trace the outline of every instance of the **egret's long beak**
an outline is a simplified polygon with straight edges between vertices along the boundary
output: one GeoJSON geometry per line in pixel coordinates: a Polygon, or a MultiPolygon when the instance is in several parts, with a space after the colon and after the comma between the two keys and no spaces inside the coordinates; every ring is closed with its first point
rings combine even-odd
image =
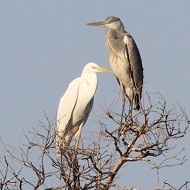
{"type": "Polygon", "coordinates": [[[105,24],[107,23],[103,22],[90,22],[92,23],[88,23],[86,24],[92,26],[105,27],[105,24]]]}
{"type": "Polygon", "coordinates": [[[112,73],[113,72],[109,69],[98,66],[94,66],[93,68],[101,72],[108,72],[112,73]]]}

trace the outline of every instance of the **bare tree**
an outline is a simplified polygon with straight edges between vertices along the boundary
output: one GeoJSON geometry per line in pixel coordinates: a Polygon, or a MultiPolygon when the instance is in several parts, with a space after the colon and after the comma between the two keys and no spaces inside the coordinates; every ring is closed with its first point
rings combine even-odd
{"type": "MultiPolygon", "coordinates": [[[[128,162],[132,162],[143,161],[149,163],[152,167],[156,169],[159,177],[159,170],[164,167],[170,167],[183,164],[187,159],[183,156],[183,149],[176,153],[175,146],[172,147],[170,141],[175,141],[185,136],[188,132],[190,123],[184,110],[179,105],[173,109],[168,110],[166,102],[161,96],[159,100],[154,106],[148,96],[148,106],[142,107],[141,111],[131,111],[121,114],[109,110],[105,110],[105,115],[111,123],[115,126],[115,130],[111,131],[107,123],[99,121],[100,130],[98,134],[94,133],[95,138],[89,140],[81,139],[80,145],[77,151],[73,146],[63,155],[61,159],[56,158],[56,153],[54,146],[55,122],[52,122],[47,118],[47,124],[40,123],[39,127],[34,129],[25,135],[27,142],[17,150],[13,149],[2,143],[7,154],[1,157],[0,185],[0,189],[38,189],[42,188],[47,190],[64,189],[73,190],[98,189],[102,189],[106,190],[111,188],[120,190],[135,189],[133,188],[123,188],[118,186],[116,179],[121,168],[128,162]],[[151,158],[160,157],[163,155],[165,156],[161,163],[154,163],[151,158]],[[171,157],[167,156],[169,151],[174,151],[175,155],[171,157]]],[[[171,189],[176,189],[166,181],[162,190],[171,189]]],[[[188,189],[189,182],[186,182],[177,190],[188,189]]]]}

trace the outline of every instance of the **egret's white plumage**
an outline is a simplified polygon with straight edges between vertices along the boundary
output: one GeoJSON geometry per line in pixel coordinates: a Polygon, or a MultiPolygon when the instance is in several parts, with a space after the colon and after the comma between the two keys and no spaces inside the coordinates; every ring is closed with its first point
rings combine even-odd
{"type": "Polygon", "coordinates": [[[106,28],[105,40],[109,51],[109,64],[121,87],[124,97],[127,96],[129,99],[133,108],[140,109],[142,93],[143,79],[143,70],[141,58],[138,48],[133,38],[129,33],[125,31],[124,26],[120,19],[113,16],[105,18],[107,19],[103,22],[96,22],[88,23],[88,25],[94,26],[98,26],[106,28]]]}
{"type": "Polygon", "coordinates": [[[82,72],[81,76],[73,80],[69,85],[65,93],[62,97],[59,104],[57,115],[56,139],[56,149],[58,154],[62,154],[69,146],[72,139],[80,136],[80,133],[83,126],[87,120],[91,110],[93,106],[94,96],[97,86],[97,77],[96,72],[108,72],[108,70],[97,65],[98,64],[92,63],[88,63],[84,68],[82,72]]]}

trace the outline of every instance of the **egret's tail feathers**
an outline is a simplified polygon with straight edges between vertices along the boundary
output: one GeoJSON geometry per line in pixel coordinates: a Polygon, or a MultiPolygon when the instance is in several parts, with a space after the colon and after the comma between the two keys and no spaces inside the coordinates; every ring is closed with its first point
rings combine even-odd
{"type": "Polygon", "coordinates": [[[71,142],[71,138],[68,136],[64,136],[63,134],[57,133],[56,132],[55,144],[57,155],[59,155],[64,154],[67,149],[68,149],[71,142]]]}

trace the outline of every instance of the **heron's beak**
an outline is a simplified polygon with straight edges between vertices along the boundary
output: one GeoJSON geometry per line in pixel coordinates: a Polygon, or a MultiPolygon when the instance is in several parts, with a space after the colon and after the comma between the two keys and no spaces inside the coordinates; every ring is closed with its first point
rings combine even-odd
{"type": "Polygon", "coordinates": [[[93,68],[101,72],[108,72],[112,73],[113,72],[109,69],[98,66],[99,67],[94,66],[93,68]]]}
{"type": "Polygon", "coordinates": [[[87,23],[87,25],[92,26],[105,27],[105,24],[107,23],[103,22],[90,22],[92,23],[87,23]]]}

